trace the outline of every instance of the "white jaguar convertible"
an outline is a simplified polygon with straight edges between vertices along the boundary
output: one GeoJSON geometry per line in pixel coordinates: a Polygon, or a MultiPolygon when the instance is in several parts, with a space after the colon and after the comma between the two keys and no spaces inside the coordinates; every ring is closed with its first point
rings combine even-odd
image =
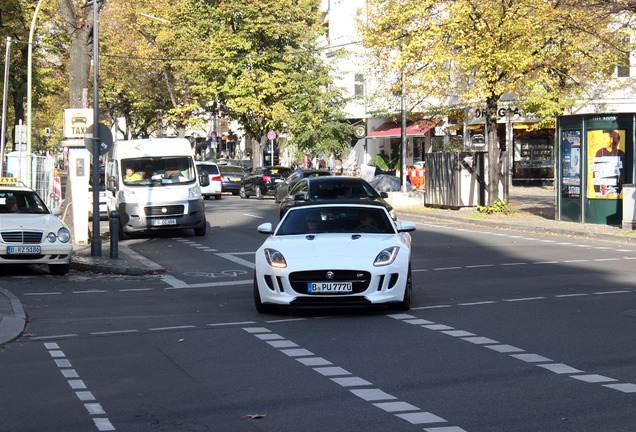
{"type": "Polygon", "coordinates": [[[275,229],[270,222],[259,226],[257,231],[270,235],[256,253],[254,283],[254,299],[256,308],[260,313],[269,312],[280,306],[299,307],[353,307],[385,304],[401,310],[409,310],[411,301],[411,238],[408,232],[415,230],[415,224],[407,221],[397,222],[392,219],[383,205],[371,203],[362,203],[317,204],[291,208],[275,229]]]}

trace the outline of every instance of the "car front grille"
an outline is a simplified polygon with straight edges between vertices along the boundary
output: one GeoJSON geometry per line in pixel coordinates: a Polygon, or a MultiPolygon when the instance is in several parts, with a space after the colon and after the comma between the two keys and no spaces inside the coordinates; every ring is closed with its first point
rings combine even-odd
{"type": "Polygon", "coordinates": [[[184,205],[167,205],[165,206],[152,206],[144,207],[144,212],[146,216],[166,216],[183,215],[184,211],[184,205]]]}
{"type": "Polygon", "coordinates": [[[43,232],[41,231],[1,231],[2,240],[6,243],[40,244],[42,240],[43,232]]]}
{"type": "MultiPolygon", "coordinates": [[[[294,272],[289,275],[289,281],[291,286],[294,291],[300,294],[308,294],[307,284],[311,282],[352,282],[353,290],[351,293],[345,293],[337,294],[331,293],[328,295],[345,295],[358,294],[364,292],[368,287],[371,280],[371,273],[366,271],[346,270],[332,270],[333,278],[329,279],[327,275],[328,270],[313,270],[311,271],[294,272]]],[[[323,294],[314,294],[317,295],[325,295],[323,294]]]]}

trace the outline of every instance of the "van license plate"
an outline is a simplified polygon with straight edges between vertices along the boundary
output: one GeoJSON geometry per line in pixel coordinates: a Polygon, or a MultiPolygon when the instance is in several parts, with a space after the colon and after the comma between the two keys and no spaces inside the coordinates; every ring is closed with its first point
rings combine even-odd
{"type": "Polygon", "coordinates": [[[40,254],[41,250],[40,246],[8,246],[7,249],[7,254],[11,254],[15,255],[22,254],[40,254]]]}
{"type": "Polygon", "coordinates": [[[176,219],[157,219],[152,221],[153,226],[159,226],[172,225],[176,225],[177,223],[176,219]]]}

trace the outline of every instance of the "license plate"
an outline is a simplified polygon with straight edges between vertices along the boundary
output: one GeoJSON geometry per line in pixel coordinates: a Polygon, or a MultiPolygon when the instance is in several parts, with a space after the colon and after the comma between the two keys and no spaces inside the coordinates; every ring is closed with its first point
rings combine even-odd
{"type": "Polygon", "coordinates": [[[152,221],[152,225],[155,226],[174,225],[178,224],[177,223],[176,219],[156,219],[152,221]]]}
{"type": "Polygon", "coordinates": [[[241,178],[235,177],[229,179],[232,181],[236,181],[234,182],[238,181],[241,181],[241,178]]]}
{"type": "Polygon", "coordinates": [[[7,249],[7,254],[40,254],[41,250],[40,246],[8,246],[7,249]]]}
{"type": "Polygon", "coordinates": [[[308,293],[347,293],[352,292],[352,282],[322,282],[316,283],[308,282],[308,293]]]}

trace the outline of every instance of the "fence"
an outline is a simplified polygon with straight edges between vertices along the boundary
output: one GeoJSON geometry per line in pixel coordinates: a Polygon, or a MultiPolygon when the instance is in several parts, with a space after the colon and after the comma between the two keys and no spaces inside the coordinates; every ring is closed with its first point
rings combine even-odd
{"type": "MultiPolygon", "coordinates": [[[[55,165],[53,156],[41,156],[33,155],[31,163],[31,186],[45,202],[46,205],[51,209],[59,206],[59,197],[53,193],[54,189],[54,173],[55,165]]],[[[24,183],[29,184],[26,180],[27,174],[26,155],[10,153],[6,155],[6,171],[8,177],[15,177],[24,183]]]]}

